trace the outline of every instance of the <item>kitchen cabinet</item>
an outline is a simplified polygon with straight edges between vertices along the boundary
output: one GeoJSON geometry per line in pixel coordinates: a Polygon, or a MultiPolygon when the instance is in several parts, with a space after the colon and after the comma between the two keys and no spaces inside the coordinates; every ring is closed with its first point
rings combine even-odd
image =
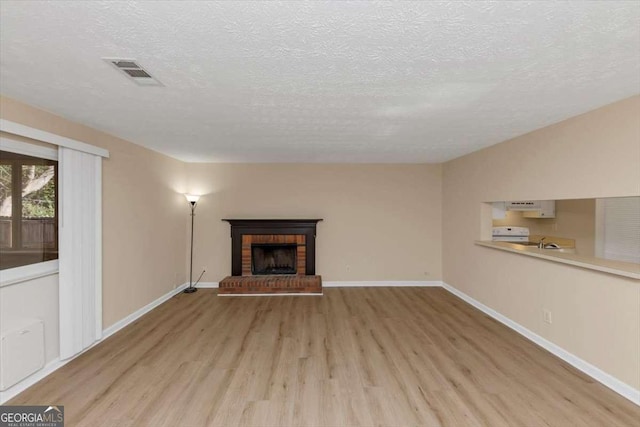
{"type": "Polygon", "coordinates": [[[497,220],[502,219],[506,219],[506,213],[507,209],[506,206],[506,202],[493,202],[492,205],[492,219],[497,220]]]}
{"type": "Polygon", "coordinates": [[[527,210],[529,209],[523,211],[523,217],[528,218],[555,218],[555,200],[545,200],[543,201],[535,201],[536,205],[536,209],[527,210]]]}

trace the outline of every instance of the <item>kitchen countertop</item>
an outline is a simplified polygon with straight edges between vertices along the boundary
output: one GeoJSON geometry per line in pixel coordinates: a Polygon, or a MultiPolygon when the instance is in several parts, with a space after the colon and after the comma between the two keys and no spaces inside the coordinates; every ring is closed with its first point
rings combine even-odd
{"type": "Polygon", "coordinates": [[[487,241],[475,241],[476,245],[483,246],[491,248],[543,259],[575,266],[590,269],[640,280],[640,264],[619,261],[609,260],[601,258],[582,256],[574,253],[558,252],[552,249],[540,249],[534,246],[524,246],[509,242],[487,241]]]}

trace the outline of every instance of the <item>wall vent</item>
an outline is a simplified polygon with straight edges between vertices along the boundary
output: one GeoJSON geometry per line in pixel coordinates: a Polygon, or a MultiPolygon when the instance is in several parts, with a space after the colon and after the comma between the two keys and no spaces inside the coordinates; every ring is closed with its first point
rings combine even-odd
{"type": "Polygon", "coordinates": [[[128,78],[141,86],[163,86],[163,84],[155,78],[134,59],[112,58],[101,58],[105,61],[121,72],[128,78]]]}
{"type": "Polygon", "coordinates": [[[16,384],[35,372],[43,368],[45,363],[45,356],[44,325],[42,320],[38,319],[20,319],[13,329],[3,331],[0,337],[0,391],[6,390],[13,385],[16,384]]]}

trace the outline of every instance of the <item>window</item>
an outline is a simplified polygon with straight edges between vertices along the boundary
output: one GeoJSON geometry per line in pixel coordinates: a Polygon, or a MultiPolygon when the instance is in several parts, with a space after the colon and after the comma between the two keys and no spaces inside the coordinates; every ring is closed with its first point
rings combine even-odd
{"type": "Polygon", "coordinates": [[[608,259],[634,263],[640,263],[640,197],[622,197],[620,198],[611,198],[597,199],[596,204],[596,256],[608,259]]]}
{"type": "Polygon", "coordinates": [[[58,161],[50,160],[0,150],[0,270],[58,259],[58,161]]]}

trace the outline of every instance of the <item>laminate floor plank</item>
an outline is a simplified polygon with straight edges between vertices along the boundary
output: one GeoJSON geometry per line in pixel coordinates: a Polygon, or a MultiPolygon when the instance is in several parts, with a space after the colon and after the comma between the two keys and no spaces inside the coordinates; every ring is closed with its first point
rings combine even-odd
{"type": "Polygon", "coordinates": [[[441,288],[329,288],[322,297],[296,296],[260,297],[218,297],[215,289],[201,289],[195,294],[179,294],[12,399],[9,404],[64,404],[67,426],[115,427],[284,426],[454,426],[528,427],[547,426],[638,426],[640,408],[441,288]]]}

